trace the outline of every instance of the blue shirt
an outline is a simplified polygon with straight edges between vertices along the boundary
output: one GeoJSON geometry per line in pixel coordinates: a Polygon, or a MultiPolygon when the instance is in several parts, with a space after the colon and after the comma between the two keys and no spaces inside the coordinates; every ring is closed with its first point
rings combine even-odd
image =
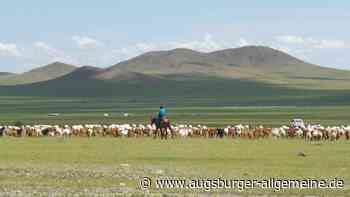
{"type": "Polygon", "coordinates": [[[165,117],[166,113],[166,108],[161,108],[159,111],[159,115],[158,113],[159,118],[161,118],[165,117]]]}

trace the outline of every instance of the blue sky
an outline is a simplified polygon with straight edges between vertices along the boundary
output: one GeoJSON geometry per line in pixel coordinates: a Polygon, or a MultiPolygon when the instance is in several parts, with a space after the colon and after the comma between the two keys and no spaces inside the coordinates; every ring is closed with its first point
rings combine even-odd
{"type": "Polygon", "coordinates": [[[317,64],[337,68],[350,69],[350,24],[350,1],[330,1],[310,0],[306,1],[248,0],[242,2],[229,0],[206,1],[200,0],[187,1],[183,0],[172,1],[156,0],[141,1],[131,0],[122,0],[86,1],[80,0],[70,1],[66,0],[54,1],[35,0],[29,1],[11,0],[2,3],[0,9],[0,71],[21,72],[56,61],[60,61],[80,65],[93,65],[105,67],[148,51],[161,50],[184,47],[206,52],[228,48],[249,45],[264,45],[282,50],[307,61],[317,64]]]}

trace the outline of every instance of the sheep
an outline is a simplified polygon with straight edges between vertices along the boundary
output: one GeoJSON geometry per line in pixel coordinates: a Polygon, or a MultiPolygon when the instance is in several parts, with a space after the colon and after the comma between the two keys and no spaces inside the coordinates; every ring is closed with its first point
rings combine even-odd
{"type": "Polygon", "coordinates": [[[0,126],[0,137],[3,137],[5,129],[5,127],[4,126],[0,126]]]}
{"type": "Polygon", "coordinates": [[[281,137],[281,133],[280,132],[281,128],[273,128],[272,131],[272,136],[276,138],[280,138],[281,137]]]}
{"type": "MultiPolygon", "coordinates": [[[[235,125],[229,125],[221,129],[214,128],[199,124],[194,125],[190,124],[179,124],[173,126],[174,136],[178,135],[183,138],[188,137],[201,137],[214,138],[220,136],[224,137],[225,136],[232,138],[245,138],[252,139],[272,137],[276,139],[285,137],[292,138],[296,137],[300,138],[302,137],[307,140],[314,141],[324,140],[335,141],[342,138],[350,140],[350,126],[329,126],[325,127],[319,124],[315,125],[310,125],[300,128],[293,128],[283,125],[280,127],[269,128],[262,125],[252,128],[248,125],[239,124],[235,125]]],[[[10,126],[0,126],[0,137],[5,135],[17,137],[24,136],[32,137],[49,136],[53,137],[68,136],[82,136],[89,137],[98,136],[129,137],[151,137],[155,130],[155,125],[146,124],[148,125],[132,123],[134,124],[112,124],[108,125],[94,124],[88,124],[66,125],[62,126],[56,125],[27,125],[19,127],[8,125],[10,126]]]]}

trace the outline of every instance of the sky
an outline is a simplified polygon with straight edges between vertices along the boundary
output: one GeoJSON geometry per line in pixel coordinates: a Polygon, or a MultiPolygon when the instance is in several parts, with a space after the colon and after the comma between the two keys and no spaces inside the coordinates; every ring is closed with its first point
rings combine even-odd
{"type": "Polygon", "coordinates": [[[291,1],[271,0],[247,0],[243,1],[221,0],[212,1],[200,0],[179,0],[175,1],[153,0],[142,1],[138,0],[105,0],[101,1],[91,0],[63,0],[57,1],[37,0],[25,1],[14,0],[2,2],[0,8],[0,72],[23,72],[57,61],[78,65],[90,65],[102,67],[107,67],[149,51],[179,48],[188,48],[204,52],[209,52],[229,48],[233,48],[250,45],[262,45],[281,50],[308,62],[324,66],[350,70],[350,5],[350,1],[346,0],[295,0],[291,1]]]}

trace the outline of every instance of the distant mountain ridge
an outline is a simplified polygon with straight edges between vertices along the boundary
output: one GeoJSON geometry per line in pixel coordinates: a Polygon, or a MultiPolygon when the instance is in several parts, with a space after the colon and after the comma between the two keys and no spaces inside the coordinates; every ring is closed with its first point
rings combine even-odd
{"type": "Polygon", "coordinates": [[[210,57],[218,61],[223,61],[221,62],[228,65],[237,66],[243,65],[264,66],[275,66],[292,65],[307,64],[307,63],[292,56],[288,54],[278,50],[272,48],[260,46],[249,46],[245,47],[231,49],[227,49],[213,52],[209,54],[210,57]]]}
{"type": "Polygon", "coordinates": [[[163,73],[162,70],[170,69],[171,70],[175,70],[183,68],[190,70],[182,70],[185,71],[190,71],[191,66],[199,66],[209,68],[229,66],[263,66],[278,67],[290,65],[311,65],[304,62],[283,52],[268,47],[256,46],[248,46],[239,48],[222,50],[209,53],[204,53],[182,48],[166,51],[149,52],[139,56],[112,66],[108,70],[116,68],[136,69],[133,71],[144,72],[156,72],[163,73]]]}
{"type": "Polygon", "coordinates": [[[182,75],[198,75],[250,80],[272,84],[283,85],[306,88],[334,88],[350,88],[350,71],[347,71],[322,67],[305,62],[281,51],[267,47],[261,46],[248,46],[239,48],[221,50],[209,53],[203,53],[188,49],[177,49],[166,51],[158,51],[146,53],[108,68],[96,78],[105,79],[116,79],[118,75],[123,75],[123,72],[129,72],[140,73],[153,76],[182,75]]]}
{"type": "Polygon", "coordinates": [[[0,96],[66,97],[96,97],[105,98],[109,97],[143,101],[150,100],[162,103],[166,101],[176,102],[189,98],[200,102],[210,98],[218,104],[234,105],[350,105],[350,71],[322,67],[305,62],[283,52],[271,48],[258,46],[249,46],[235,49],[229,49],[207,53],[203,53],[188,49],[177,49],[166,51],[159,51],[149,52],[107,68],[100,68],[92,66],[77,67],[57,62],[22,74],[0,76],[0,96]]]}
{"type": "Polygon", "coordinates": [[[4,75],[0,76],[0,85],[10,85],[29,84],[39,82],[46,81],[60,77],[65,75],[75,70],[77,67],[75,66],[59,62],[54,62],[54,63],[41,67],[33,69],[27,72],[20,74],[8,75],[4,75]]]}
{"type": "Polygon", "coordinates": [[[148,52],[104,69],[95,67],[77,67],[57,62],[19,75],[0,77],[0,85],[14,85],[36,83],[45,83],[56,79],[56,85],[59,85],[58,81],[70,80],[71,81],[85,81],[90,80],[95,82],[100,81],[116,84],[121,81],[131,83],[137,81],[146,83],[152,83],[156,81],[165,80],[185,81],[188,80],[205,80],[209,78],[224,79],[230,80],[235,79],[286,87],[308,89],[350,89],[350,71],[347,71],[322,67],[308,63],[281,51],[267,47],[261,46],[248,46],[239,48],[228,49],[206,53],[196,51],[189,49],[180,48],[166,51],[158,51],[148,52]]]}
{"type": "Polygon", "coordinates": [[[0,72],[0,76],[3,76],[14,75],[14,73],[6,72],[0,72]]]}

